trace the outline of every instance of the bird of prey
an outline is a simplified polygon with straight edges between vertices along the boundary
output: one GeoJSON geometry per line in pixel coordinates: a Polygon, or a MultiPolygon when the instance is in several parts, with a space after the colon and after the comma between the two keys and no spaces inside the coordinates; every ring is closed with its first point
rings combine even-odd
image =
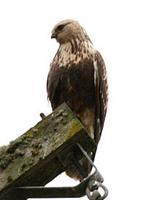
{"type": "MultiPolygon", "coordinates": [[[[103,59],[101,55],[98,51],[93,48],[93,45],[89,37],[83,27],[76,21],[68,19],[70,20],[64,20],[55,25],[54,29],[53,27],[51,38],[55,38],[59,44],[59,47],[55,56],[50,66],[50,70],[48,75],[47,84],[47,89],[48,97],[51,103],[53,110],[65,101],[71,109],[75,112],[77,116],[81,121],[86,129],[89,135],[95,142],[97,147],[102,131],[106,114],[108,97],[108,88],[106,70],[105,64],[103,59]]],[[[76,166],[72,164],[66,171],[67,175],[73,178],[81,180],[88,176],[91,170],[91,168],[86,159],[82,159],[80,162],[84,173],[80,173],[76,166]]]]}

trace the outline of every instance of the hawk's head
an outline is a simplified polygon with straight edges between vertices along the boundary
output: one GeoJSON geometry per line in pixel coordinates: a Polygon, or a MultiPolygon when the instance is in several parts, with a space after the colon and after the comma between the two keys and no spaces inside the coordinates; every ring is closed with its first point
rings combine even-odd
{"type": "Polygon", "coordinates": [[[52,35],[51,38],[56,38],[57,41],[61,44],[66,43],[73,39],[77,39],[77,38],[82,40],[86,40],[86,39],[88,40],[89,38],[85,31],[82,27],[78,22],[73,20],[67,19],[68,20],[64,20],[55,25],[55,26],[52,31],[52,35]]]}

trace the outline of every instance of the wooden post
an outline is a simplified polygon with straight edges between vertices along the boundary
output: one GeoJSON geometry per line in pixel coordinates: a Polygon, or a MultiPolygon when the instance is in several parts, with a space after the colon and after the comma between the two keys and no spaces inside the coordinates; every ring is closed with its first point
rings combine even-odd
{"type": "MultiPolygon", "coordinates": [[[[70,152],[75,152],[75,145],[78,141],[86,151],[90,151],[95,150],[95,145],[92,140],[88,135],[85,130],[83,126],[66,104],[62,104],[61,106],[56,109],[53,113],[48,116],[44,118],[36,125],[29,130],[24,134],[13,141],[7,146],[0,147],[0,200],[4,200],[8,199],[17,200],[11,197],[13,195],[12,191],[15,187],[24,186],[43,186],[49,182],[66,169],[69,164],[69,156],[70,152]]],[[[20,196],[16,199],[23,200],[23,196],[20,196]]]]}

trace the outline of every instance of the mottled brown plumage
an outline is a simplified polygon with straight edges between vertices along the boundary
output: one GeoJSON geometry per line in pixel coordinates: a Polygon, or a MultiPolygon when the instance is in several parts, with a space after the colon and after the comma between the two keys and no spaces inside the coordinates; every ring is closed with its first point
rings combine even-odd
{"type": "MultiPolygon", "coordinates": [[[[77,21],[71,20],[64,20],[57,24],[52,31],[52,38],[56,38],[60,45],[56,54],[51,64],[47,82],[47,87],[48,97],[54,110],[58,106],[65,101],[76,114],[82,122],[88,131],[88,133],[95,141],[97,146],[102,132],[102,131],[106,114],[107,107],[108,93],[108,89],[106,72],[106,68],[102,57],[99,52],[94,49],[90,39],[84,29],[80,25],[77,21]]],[[[91,168],[85,159],[79,161],[82,166],[84,173],[80,174],[76,166],[72,164],[66,171],[68,175],[74,178],[81,180],[85,177],[90,173],[91,168]]]]}

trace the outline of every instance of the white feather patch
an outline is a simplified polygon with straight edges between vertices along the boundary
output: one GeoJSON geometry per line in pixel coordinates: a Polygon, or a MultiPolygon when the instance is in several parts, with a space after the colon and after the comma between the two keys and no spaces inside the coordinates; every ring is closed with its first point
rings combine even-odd
{"type": "Polygon", "coordinates": [[[98,70],[97,61],[95,59],[94,64],[94,85],[96,88],[96,83],[98,80],[98,70]]]}

